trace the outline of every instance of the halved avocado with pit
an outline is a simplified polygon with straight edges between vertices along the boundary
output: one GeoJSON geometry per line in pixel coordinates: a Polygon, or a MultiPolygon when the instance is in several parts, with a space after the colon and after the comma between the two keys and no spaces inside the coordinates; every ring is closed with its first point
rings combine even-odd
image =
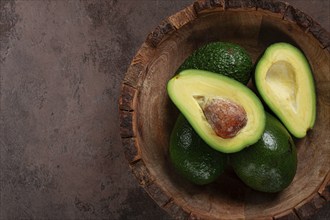
{"type": "Polygon", "coordinates": [[[247,87],[237,81],[223,75],[201,70],[185,70],[172,78],[167,85],[167,90],[171,99],[188,121],[200,137],[211,147],[221,152],[228,153],[237,152],[250,145],[258,141],[264,131],[265,123],[265,114],[262,104],[256,95],[247,87]]]}
{"type": "Polygon", "coordinates": [[[277,116],[291,133],[293,135],[298,138],[301,138],[305,136],[308,129],[312,128],[314,124],[316,115],[316,110],[315,91],[313,78],[311,70],[307,60],[301,51],[295,47],[287,43],[275,43],[267,48],[257,64],[255,72],[255,81],[258,91],[267,105],[277,116]]]}

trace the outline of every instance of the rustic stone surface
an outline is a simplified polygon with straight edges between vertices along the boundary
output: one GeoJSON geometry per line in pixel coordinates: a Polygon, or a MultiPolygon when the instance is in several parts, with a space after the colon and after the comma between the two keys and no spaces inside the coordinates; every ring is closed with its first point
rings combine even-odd
{"type": "MultiPolygon", "coordinates": [[[[132,58],[149,33],[164,19],[192,3],[192,0],[138,0],[80,1],[0,0],[0,7],[0,111],[0,200],[0,219],[172,219],[154,203],[139,185],[129,169],[120,138],[118,99],[122,79],[132,58]]],[[[329,1],[288,0],[286,1],[310,15],[329,31],[329,1]]],[[[329,203],[312,219],[330,219],[329,203]]]]}

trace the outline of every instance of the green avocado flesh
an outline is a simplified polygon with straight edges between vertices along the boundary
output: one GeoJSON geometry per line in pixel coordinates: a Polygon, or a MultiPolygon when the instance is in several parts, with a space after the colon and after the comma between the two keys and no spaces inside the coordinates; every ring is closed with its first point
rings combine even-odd
{"type": "Polygon", "coordinates": [[[260,140],[253,145],[237,153],[230,155],[230,162],[235,172],[244,183],[253,189],[264,192],[277,192],[281,191],[290,185],[295,175],[297,167],[297,154],[295,146],[291,136],[284,126],[274,117],[267,113],[266,116],[266,125],[265,130],[260,140]]]}
{"type": "Polygon", "coordinates": [[[255,94],[248,88],[235,80],[223,75],[201,70],[185,70],[172,78],[167,85],[167,90],[171,99],[188,121],[200,137],[210,146],[216,150],[226,153],[232,153],[237,152],[248,146],[257,142],[263,133],[265,125],[265,114],[262,104],[255,94]]]}
{"type": "Polygon", "coordinates": [[[277,116],[287,128],[291,134],[298,138],[301,138],[305,136],[308,129],[312,128],[314,124],[316,115],[316,104],[314,83],[312,73],[307,60],[300,50],[289,44],[285,43],[276,43],[267,48],[265,52],[257,64],[255,72],[255,83],[259,93],[265,102],[269,107],[277,116]]]}
{"type": "Polygon", "coordinates": [[[238,45],[233,43],[223,42],[212,42],[198,49],[185,60],[178,70],[177,73],[187,69],[197,69],[204,70],[225,75],[230,77],[246,85],[251,76],[251,72],[253,67],[252,59],[244,48],[238,45]]]}
{"type": "Polygon", "coordinates": [[[170,156],[170,160],[174,167],[177,172],[191,182],[196,184],[201,185],[207,184],[212,182],[220,176],[224,171],[225,167],[227,163],[227,159],[226,155],[215,150],[209,147],[196,133],[189,123],[182,114],[178,118],[172,131],[170,141],[170,146],[169,150],[170,156]]]}

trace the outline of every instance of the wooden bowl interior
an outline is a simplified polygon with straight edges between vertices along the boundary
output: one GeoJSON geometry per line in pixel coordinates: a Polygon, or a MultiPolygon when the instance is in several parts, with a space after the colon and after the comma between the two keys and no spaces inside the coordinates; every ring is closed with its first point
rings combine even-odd
{"type": "Polygon", "coordinates": [[[300,27],[275,15],[270,15],[260,11],[223,11],[202,16],[185,25],[172,33],[159,44],[151,61],[148,65],[143,83],[137,95],[136,110],[135,108],[137,128],[136,142],[141,152],[141,157],[155,182],[166,195],[171,198],[170,201],[175,203],[188,213],[198,213],[198,217],[215,218],[220,216],[225,219],[242,218],[255,218],[280,215],[290,211],[302,201],[307,199],[318,190],[329,170],[329,144],[328,130],[330,119],[329,108],[330,104],[329,91],[329,51],[321,48],[318,41],[310,34],[305,33],[300,27]],[[305,54],[313,71],[317,90],[317,118],[314,129],[303,139],[295,141],[298,151],[298,170],[293,182],[289,187],[280,193],[270,194],[257,192],[248,188],[237,178],[233,172],[229,169],[214,183],[207,186],[196,186],[181,178],[172,168],[168,157],[169,139],[171,131],[178,115],[178,111],[169,98],[166,91],[166,84],[181,64],[194,50],[202,45],[212,41],[225,41],[237,43],[247,50],[255,63],[267,46],[275,42],[288,42],[300,48],[305,54]]]}

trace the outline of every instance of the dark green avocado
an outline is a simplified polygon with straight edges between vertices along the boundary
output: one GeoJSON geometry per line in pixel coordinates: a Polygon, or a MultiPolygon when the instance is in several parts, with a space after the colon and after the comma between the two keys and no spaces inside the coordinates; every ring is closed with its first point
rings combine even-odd
{"type": "Polygon", "coordinates": [[[207,44],[193,52],[184,62],[179,68],[177,72],[178,73],[184,70],[191,69],[195,69],[204,70],[225,75],[230,77],[246,85],[251,76],[253,65],[251,58],[247,52],[244,48],[236,44],[227,42],[213,42],[208,44],[207,44]]]}
{"type": "Polygon", "coordinates": [[[277,192],[281,191],[290,185],[295,175],[297,166],[297,153],[295,145],[291,136],[284,126],[274,117],[268,113],[266,115],[266,125],[265,130],[261,138],[258,142],[243,150],[230,156],[230,162],[235,172],[244,183],[253,189],[264,192],[277,192]]]}
{"type": "Polygon", "coordinates": [[[171,135],[169,152],[170,154],[170,159],[176,171],[188,180],[193,183],[200,185],[204,185],[212,182],[220,176],[223,172],[227,163],[227,156],[213,149],[206,144],[198,135],[190,125],[183,115],[181,114],[178,118],[175,125],[171,135]]]}

